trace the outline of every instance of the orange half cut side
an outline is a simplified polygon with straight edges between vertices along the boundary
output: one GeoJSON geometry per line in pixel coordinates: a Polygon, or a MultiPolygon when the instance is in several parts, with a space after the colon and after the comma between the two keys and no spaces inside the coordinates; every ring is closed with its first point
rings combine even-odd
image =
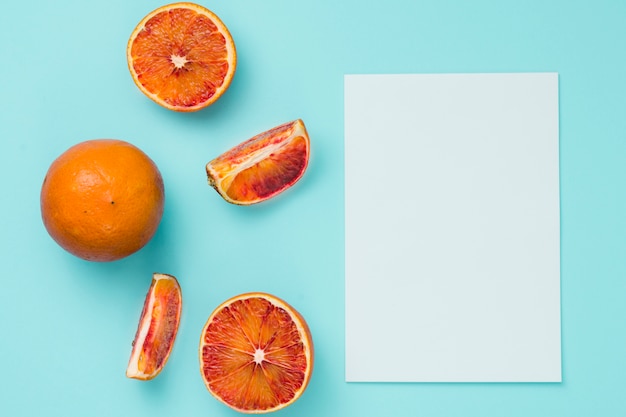
{"type": "Polygon", "coordinates": [[[135,83],[143,93],[160,105],[172,110],[185,112],[196,111],[206,107],[215,102],[229,87],[235,72],[237,57],[235,46],[230,32],[218,16],[204,7],[193,3],[181,2],[160,7],[143,18],[131,34],[127,47],[127,57],[129,69],[135,83]]]}
{"type": "Polygon", "coordinates": [[[296,401],[304,392],[309,382],[313,367],[313,344],[310,331],[305,321],[297,311],[283,300],[267,293],[247,293],[229,299],[216,308],[209,318],[202,332],[199,351],[202,378],[211,394],[220,401],[233,409],[243,413],[267,413],[284,408],[296,401]]]}
{"type": "Polygon", "coordinates": [[[142,380],[150,380],[157,376],[166,364],[172,350],[179,326],[182,307],[182,295],[179,283],[175,277],[165,274],[155,273],[147,294],[145,300],[126,373],[126,377],[142,380]]]}
{"type": "Polygon", "coordinates": [[[310,150],[310,140],[303,121],[299,119],[281,125],[259,134],[227,151],[207,164],[206,168],[209,184],[228,202],[240,205],[250,205],[267,200],[286,190],[298,181],[304,173],[308,165],[310,150]]]}

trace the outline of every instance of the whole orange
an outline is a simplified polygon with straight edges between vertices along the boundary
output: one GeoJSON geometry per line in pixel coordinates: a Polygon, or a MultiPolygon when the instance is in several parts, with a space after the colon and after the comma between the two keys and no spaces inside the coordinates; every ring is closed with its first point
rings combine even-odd
{"type": "Polygon", "coordinates": [[[162,177],[156,165],[142,150],[122,140],[100,139],[82,142],[71,147],[52,163],[43,182],[40,198],[43,223],[51,237],[67,251],[85,260],[102,262],[118,260],[134,253],[146,245],[154,235],[162,218],[164,206],[164,187],[162,177]]]}

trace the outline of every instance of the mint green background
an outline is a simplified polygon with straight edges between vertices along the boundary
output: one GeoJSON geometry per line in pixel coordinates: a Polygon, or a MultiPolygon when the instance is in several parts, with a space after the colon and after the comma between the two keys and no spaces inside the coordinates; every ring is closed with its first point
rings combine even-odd
{"type": "MultiPolygon", "coordinates": [[[[179,114],[160,108],[140,93],[128,73],[125,55],[127,38],[142,16],[165,2],[114,0],[96,2],[42,0],[5,4],[0,15],[0,103],[0,156],[2,289],[0,293],[0,416],[228,416],[239,415],[214,400],[203,386],[198,369],[197,348],[201,328],[214,307],[233,294],[256,290],[271,292],[293,304],[306,317],[315,338],[316,362],[311,384],[299,402],[275,415],[294,416],[626,416],[626,191],[626,2],[621,0],[581,1],[461,1],[385,1],[201,1],[229,26],[238,48],[239,66],[230,90],[213,107],[194,114],[179,114]],[[343,184],[343,74],[352,73],[524,72],[553,71],[560,73],[562,244],[562,332],[563,382],[558,384],[349,384],[344,382],[343,184]],[[157,235],[143,250],[124,260],[106,264],[88,263],[66,253],[49,238],[40,220],[39,189],[50,162],[68,147],[83,140],[103,137],[123,139],[136,144],[154,159],[164,176],[167,199],[164,217],[157,235]],[[309,169],[297,185],[275,199],[254,207],[235,207],[224,202],[206,183],[204,164],[229,147],[261,131],[297,117],[305,121],[313,143],[309,169]],[[146,290],[154,270],[177,275],[185,292],[182,325],[170,360],[159,378],[146,383],[127,379],[124,373],[146,290]]],[[[391,340],[389,354],[411,357],[410,346],[394,346],[391,340]]],[[[372,189],[383,198],[400,198],[372,189]]]]}

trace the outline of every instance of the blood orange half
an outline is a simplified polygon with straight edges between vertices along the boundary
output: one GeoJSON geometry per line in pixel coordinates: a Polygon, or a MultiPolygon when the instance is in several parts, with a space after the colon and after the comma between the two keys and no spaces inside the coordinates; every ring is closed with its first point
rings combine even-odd
{"type": "Polygon", "coordinates": [[[199,350],[201,375],[210,393],[226,405],[242,413],[266,413],[281,409],[295,402],[307,387],[313,369],[313,345],[310,330],[301,315],[285,301],[267,293],[247,293],[229,299],[216,308],[209,318],[202,332],[199,350]]]}
{"type": "Polygon", "coordinates": [[[259,134],[229,150],[208,163],[206,167],[209,184],[228,202],[240,205],[249,205],[261,202],[273,197],[295,184],[302,176],[307,168],[310,150],[310,140],[303,121],[298,119],[281,125],[259,134]]]}
{"type": "Polygon", "coordinates": [[[212,12],[204,7],[193,3],[181,2],[160,7],[144,17],[131,34],[127,47],[128,66],[134,81],[141,91],[158,104],[175,111],[196,111],[206,107],[215,102],[228,88],[234,75],[237,61],[235,46],[231,35],[224,23],[212,12]]]}
{"type": "Polygon", "coordinates": [[[126,373],[127,377],[142,380],[152,379],[158,375],[166,364],[172,350],[179,326],[182,307],[182,295],[179,283],[175,277],[170,275],[155,273],[145,300],[126,373]]]}

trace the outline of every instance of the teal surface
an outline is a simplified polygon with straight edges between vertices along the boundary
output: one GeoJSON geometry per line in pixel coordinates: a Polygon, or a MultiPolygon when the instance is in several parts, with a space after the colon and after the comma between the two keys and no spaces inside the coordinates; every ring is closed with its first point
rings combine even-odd
{"type": "MultiPolygon", "coordinates": [[[[39,1],[6,3],[0,16],[0,104],[0,188],[2,192],[0,247],[3,274],[0,295],[0,416],[238,416],[210,396],[199,376],[197,350],[200,332],[212,309],[231,295],[256,290],[274,293],[294,305],[309,322],[316,346],[315,370],[308,390],[294,405],[275,414],[286,416],[626,416],[626,97],[626,2],[619,0],[583,1],[467,1],[459,0],[425,1],[201,1],[225,21],[237,44],[239,66],[230,90],[215,105],[198,113],[180,114],[158,107],[135,87],[127,69],[125,50],[130,33],[141,18],[163,1],[39,1]],[[559,72],[560,87],[561,200],[562,214],[562,384],[360,384],[344,382],[343,174],[343,75],[352,73],[526,72],[559,72]],[[154,239],[142,251],[114,263],[88,263],[66,253],[51,240],[41,222],[38,191],[51,160],[73,144],[91,138],[119,138],[135,144],[152,157],[163,173],[167,199],[163,221],[154,239]],[[298,184],[275,199],[254,207],[229,206],[207,184],[203,166],[215,155],[261,131],[298,117],[305,121],[313,143],[309,169],[298,184]],[[183,318],[175,348],[164,372],[151,382],[128,380],[124,373],[146,290],[155,271],[177,275],[184,292],[183,318]]],[[[410,346],[396,346],[389,340],[389,355],[411,356],[410,346]]],[[[401,196],[387,196],[383,190],[371,190],[382,198],[394,198],[402,205],[401,196]]]]}

